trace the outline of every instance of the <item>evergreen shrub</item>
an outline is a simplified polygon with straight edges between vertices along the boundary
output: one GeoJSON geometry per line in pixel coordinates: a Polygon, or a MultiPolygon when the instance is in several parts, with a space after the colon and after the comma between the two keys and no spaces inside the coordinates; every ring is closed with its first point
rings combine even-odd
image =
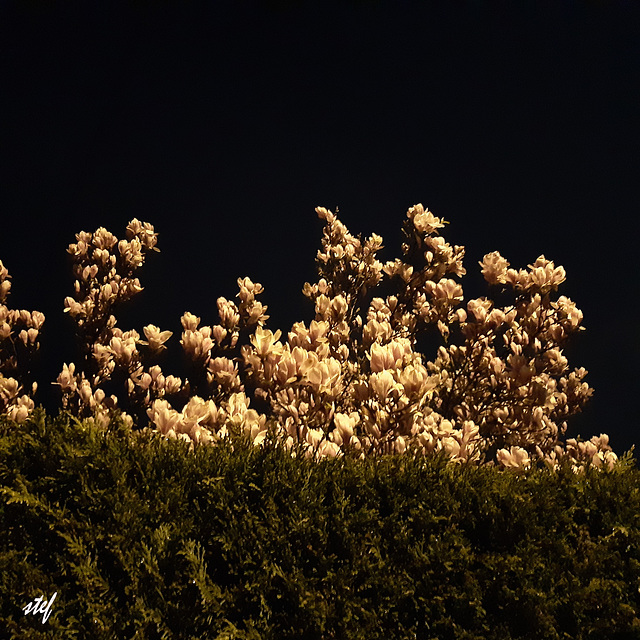
{"type": "Polygon", "coordinates": [[[261,448],[237,437],[220,440],[217,446],[189,449],[188,444],[147,429],[135,430],[115,413],[107,429],[63,412],[53,420],[40,407],[23,423],[0,417],[1,542],[0,553],[0,626],[10,638],[179,639],[466,639],[640,639],[640,474],[627,454],[610,471],[588,467],[576,474],[567,461],[554,471],[544,467],[517,471],[447,461],[446,451],[438,455],[391,455],[358,459],[348,456],[315,461],[276,442],[261,448]],[[46,623],[22,609],[37,596],[49,597],[58,594],[46,623]]]}

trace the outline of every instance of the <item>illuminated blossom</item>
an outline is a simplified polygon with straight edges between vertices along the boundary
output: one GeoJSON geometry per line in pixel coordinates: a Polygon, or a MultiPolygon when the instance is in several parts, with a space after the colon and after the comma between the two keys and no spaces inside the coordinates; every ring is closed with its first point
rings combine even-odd
{"type": "MultiPolygon", "coordinates": [[[[583,380],[587,372],[582,368],[570,371],[561,347],[571,334],[582,329],[582,312],[565,296],[551,301],[548,294],[566,280],[566,272],[542,255],[526,269],[514,270],[497,251],[487,254],[479,264],[486,282],[512,289],[517,299],[512,307],[501,309],[484,296],[464,303],[462,286],[450,276],[464,276],[464,247],[451,246],[436,232],[447,223],[419,204],[407,210],[402,258],[382,264],[375,258],[383,239],[374,233],[365,241],[353,236],[333,212],[319,206],[315,211],[325,222],[321,249],[318,253],[319,281],[304,285],[303,294],[313,302],[316,316],[309,325],[295,322],[284,344],[279,342],[282,332],[265,329],[267,307],[257,300],[264,287],[248,278],[237,278],[239,305],[221,297],[216,300],[221,325],[199,327],[201,319],[187,311],[182,317],[182,349],[203,371],[203,385],[214,400],[193,395],[179,413],[162,396],[188,390],[189,382],[163,374],[159,366],[145,367],[137,344],[149,345],[151,355],[163,350],[172,333],[151,325],[144,327],[145,342],[135,331],[122,332],[110,311],[114,304],[128,299],[143,290],[133,271],[143,264],[147,250],[156,250],[157,236],[152,225],[133,219],[126,228],[127,240],[119,240],[101,226],[95,233],[80,232],[68,250],[74,261],[75,297],[68,296],[63,304],[82,336],[93,336],[88,348],[94,373],[76,372],[74,364],[65,365],[57,380],[63,395],[63,406],[105,425],[118,397],[107,398],[98,386],[118,369],[126,373],[126,393],[143,408],[159,433],[195,444],[209,444],[232,433],[245,434],[255,445],[266,442],[266,416],[251,408],[244,392],[245,375],[251,379],[256,396],[266,403],[277,420],[275,429],[289,448],[298,439],[319,458],[366,451],[403,453],[416,448],[426,454],[444,450],[454,461],[479,460],[498,443],[495,461],[504,468],[527,468],[540,459],[553,468],[565,457],[578,469],[586,465],[609,469],[617,459],[604,435],[585,442],[569,439],[563,447],[560,438],[566,430],[565,418],[579,410],[593,392],[583,380]],[[434,362],[424,361],[416,346],[416,333],[435,326],[447,342],[456,328],[465,344],[439,346],[434,362]],[[398,288],[385,298],[373,296],[367,310],[358,305],[386,275],[398,288]],[[246,335],[250,344],[237,344],[246,335]]],[[[9,339],[28,350],[35,349],[45,316],[39,312],[16,311],[0,304],[0,344],[9,339]]],[[[24,421],[32,409],[28,395],[19,396],[21,387],[16,378],[0,377],[0,412],[24,421]]],[[[11,285],[7,271],[0,261],[0,303],[6,300],[11,285]]],[[[15,368],[13,355],[2,365],[15,368]]]]}

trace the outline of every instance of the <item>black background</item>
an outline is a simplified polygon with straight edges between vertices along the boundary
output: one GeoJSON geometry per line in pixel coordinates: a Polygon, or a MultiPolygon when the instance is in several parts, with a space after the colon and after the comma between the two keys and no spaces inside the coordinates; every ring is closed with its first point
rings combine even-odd
{"type": "Polygon", "coordinates": [[[129,219],[151,222],[159,234],[160,254],[152,254],[138,274],[145,289],[117,318],[122,330],[154,323],[173,332],[169,373],[180,374],[180,315],[188,309],[209,324],[217,323],[216,298],[236,296],[238,277],[248,276],[266,287],[260,299],[269,306],[268,328],[288,331],[294,321],[313,319],[313,308],[300,291],[305,281],[316,281],[315,260],[323,227],[313,208],[320,205],[335,210],[353,234],[378,232],[386,243],[378,259],[400,258],[401,227],[407,208],[419,202],[452,223],[442,231],[448,242],[466,246],[465,300],[488,293],[476,261],[496,249],[518,270],[542,255],[567,269],[567,281],[559,288],[584,312],[583,331],[566,350],[571,368],[584,365],[595,394],[584,413],[569,421],[571,435],[609,433],[618,454],[636,442],[640,329],[637,322],[638,109],[640,80],[639,15],[637,2],[235,2],[206,3],[0,3],[0,256],[13,278],[9,307],[41,310],[46,314],[36,400],[55,407],[52,382],[73,349],[73,324],[61,310],[73,284],[66,249],[76,233],[104,226],[122,239],[129,219]]]}

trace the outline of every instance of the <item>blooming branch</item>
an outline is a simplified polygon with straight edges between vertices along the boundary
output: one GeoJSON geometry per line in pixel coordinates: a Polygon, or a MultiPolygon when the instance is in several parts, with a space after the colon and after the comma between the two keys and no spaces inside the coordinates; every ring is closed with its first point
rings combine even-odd
{"type": "MultiPolygon", "coordinates": [[[[464,302],[463,287],[455,279],[465,275],[463,247],[449,245],[437,232],[448,223],[418,204],[408,209],[404,229],[403,257],[383,264],[374,257],[382,247],[382,237],[354,238],[335,214],[320,206],[315,211],[325,222],[321,249],[317,255],[319,281],[305,284],[302,293],[315,304],[315,318],[307,325],[297,321],[286,335],[266,329],[267,307],[257,300],[264,288],[247,277],[238,279],[238,304],[220,296],[217,301],[220,324],[201,326],[201,318],[187,311],[182,315],[181,347],[192,363],[192,375],[185,380],[163,373],[158,365],[146,367],[143,360],[159,355],[173,334],[151,324],[143,328],[145,340],[134,330],[124,332],[116,326],[115,307],[143,290],[134,273],[144,262],[147,250],[158,250],[154,226],[134,219],[127,227],[127,240],[120,240],[102,227],[93,234],[80,232],[68,250],[74,259],[75,297],[65,298],[65,310],[75,320],[85,359],[78,374],[74,363],[66,364],[56,383],[61,387],[63,408],[106,425],[119,400],[99,387],[117,375],[124,376],[126,397],[140,424],[144,418],[163,435],[187,440],[192,444],[211,444],[232,434],[244,435],[257,445],[267,442],[267,422],[274,420],[276,435],[290,447],[300,443],[307,455],[319,457],[415,451],[428,455],[443,450],[453,461],[496,464],[510,468],[527,468],[539,460],[554,468],[566,457],[579,469],[587,464],[606,469],[616,461],[605,434],[586,442],[563,440],[568,417],[580,411],[593,392],[584,381],[585,368],[570,370],[562,348],[569,336],[581,330],[582,313],[568,297],[550,298],[567,276],[563,268],[541,256],[525,270],[514,270],[497,251],[487,254],[479,264],[486,283],[513,292],[513,304],[500,309],[486,296],[464,302]],[[417,351],[417,333],[436,326],[444,341],[431,361],[417,351]],[[384,298],[375,295],[375,287],[387,282],[395,293],[384,298]],[[264,414],[250,406],[252,399],[264,407],[264,414]],[[171,402],[186,401],[180,412],[171,402]],[[449,344],[455,334],[464,344],[449,344]],[[138,346],[148,347],[144,359],[138,346]]],[[[35,349],[43,314],[11,311],[0,304],[0,347],[20,328],[12,344],[35,349]]],[[[24,420],[33,406],[15,379],[0,377],[0,410],[24,420]]],[[[0,302],[4,302],[11,286],[6,271],[0,262],[0,302]]],[[[3,367],[16,369],[16,356],[1,350],[3,367]]]]}

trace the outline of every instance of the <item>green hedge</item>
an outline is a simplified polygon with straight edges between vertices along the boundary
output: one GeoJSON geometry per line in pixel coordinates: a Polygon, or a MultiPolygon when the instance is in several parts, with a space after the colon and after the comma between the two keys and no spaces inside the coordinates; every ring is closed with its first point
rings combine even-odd
{"type": "Polygon", "coordinates": [[[0,417],[1,546],[0,551],[0,627],[12,638],[349,639],[405,638],[470,639],[552,638],[605,639],[640,638],[640,475],[629,455],[610,472],[587,471],[579,477],[566,468],[554,473],[543,469],[517,473],[448,463],[442,458],[387,457],[362,461],[343,459],[314,462],[274,446],[260,450],[238,440],[189,452],[187,445],[144,431],[131,431],[117,418],[106,431],[62,414],[54,421],[40,409],[22,426],[0,417]],[[24,614],[23,607],[41,594],[48,598],[57,591],[49,619],[24,614]]]}

